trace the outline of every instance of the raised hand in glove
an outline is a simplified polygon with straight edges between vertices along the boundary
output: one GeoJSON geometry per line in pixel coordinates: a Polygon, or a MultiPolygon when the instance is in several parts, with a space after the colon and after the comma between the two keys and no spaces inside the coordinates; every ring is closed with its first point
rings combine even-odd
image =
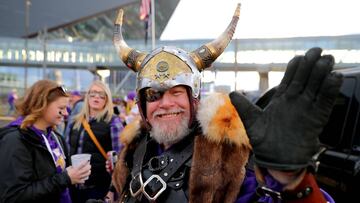
{"type": "Polygon", "coordinates": [[[266,108],[262,110],[248,101],[244,96],[239,93],[235,92],[230,93],[231,100],[243,121],[252,145],[255,157],[255,162],[258,166],[278,170],[295,170],[306,167],[314,154],[319,150],[319,142],[318,137],[326,124],[330,115],[342,82],[342,76],[336,73],[331,73],[334,63],[334,58],[330,55],[321,56],[322,49],[318,48],[312,48],[303,56],[296,56],[289,62],[284,76],[277,90],[266,108]]]}

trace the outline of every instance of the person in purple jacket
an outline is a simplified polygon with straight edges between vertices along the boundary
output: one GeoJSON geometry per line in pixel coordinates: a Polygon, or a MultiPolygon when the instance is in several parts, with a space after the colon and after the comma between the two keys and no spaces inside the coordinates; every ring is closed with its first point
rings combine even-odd
{"type": "Polygon", "coordinates": [[[238,6],[231,22],[223,34],[218,38],[191,52],[173,47],[161,47],[148,54],[128,47],[122,36],[122,10],[116,21],[113,41],[119,56],[129,68],[137,73],[137,102],[142,119],[126,126],[121,136],[121,141],[124,145],[113,173],[112,182],[121,202],[164,202],[168,203],[199,202],[239,203],[252,202],[312,202],[323,203],[332,199],[318,187],[312,172],[312,163],[316,162],[315,158],[319,148],[318,136],[327,121],[333,106],[342,81],[342,77],[331,73],[335,59],[329,55],[321,55],[322,49],[313,47],[303,56],[298,56],[289,62],[285,75],[277,91],[267,107],[263,110],[254,105],[238,92],[227,94],[215,93],[200,100],[200,71],[211,66],[212,62],[222,53],[232,38],[240,14],[240,6],[238,6]],[[252,153],[254,165],[248,161],[252,153]]]}
{"type": "Polygon", "coordinates": [[[8,97],[8,101],[9,109],[7,115],[10,116],[14,113],[15,109],[15,103],[18,98],[17,94],[17,90],[15,89],[13,89],[9,92],[8,97]]]}

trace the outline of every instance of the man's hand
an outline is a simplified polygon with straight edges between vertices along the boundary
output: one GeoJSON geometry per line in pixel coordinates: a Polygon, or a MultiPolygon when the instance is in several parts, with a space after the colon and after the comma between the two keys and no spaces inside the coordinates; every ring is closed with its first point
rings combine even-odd
{"type": "Polygon", "coordinates": [[[284,76],[278,88],[267,107],[263,110],[253,105],[243,96],[240,93],[234,92],[230,94],[231,101],[236,108],[245,126],[251,142],[254,151],[256,164],[261,167],[278,170],[295,170],[306,167],[314,154],[316,153],[319,147],[319,142],[318,137],[326,124],[330,115],[342,82],[342,76],[335,73],[331,73],[334,63],[334,58],[330,55],[321,56],[322,49],[318,48],[312,48],[303,56],[296,56],[289,62],[284,76]]]}

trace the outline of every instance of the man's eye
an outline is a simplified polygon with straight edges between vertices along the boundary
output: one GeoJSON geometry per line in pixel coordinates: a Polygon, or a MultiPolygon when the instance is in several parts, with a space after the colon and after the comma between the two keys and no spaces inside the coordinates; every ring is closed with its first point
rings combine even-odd
{"type": "Polygon", "coordinates": [[[159,100],[162,96],[162,94],[158,92],[154,92],[152,93],[147,95],[146,100],[149,102],[153,102],[159,100]]]}
{"type": "Polygon", "coordinates": [[[145,97],[146,101],[150,102],[154,102],[162,98],[162,94],[163,96],[164,92],[154,90],[154,89],[149,88],[149,90],[148,88],[145,92],[145,97]]]}
{"type": "Polygon", "coordinates": [[[185,92],[183,91],[175,91],[173,94],[178,96],[179,95],[183,94],[185,92]]]}

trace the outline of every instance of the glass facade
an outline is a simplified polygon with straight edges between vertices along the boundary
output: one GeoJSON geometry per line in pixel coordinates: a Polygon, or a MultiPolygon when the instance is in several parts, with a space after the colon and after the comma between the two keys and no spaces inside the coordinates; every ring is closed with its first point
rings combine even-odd
{"type": "Polygon", "coordinates": [[[67,89],[72,90],[76,90],[85,91],[86,89],[93,80],[94,76],[90,71],[82,69],[66,69],[62,68],[56,69],[54,68],[50,69],[46,69],[46,77],[44,77],[44,69],[37,67],[24,67],[4,66],[0,66],[0,104],[1,106],[0,111],[0,115],[5,115],[8,109],[7,98],[8,93],[15,88],[17,90],[18,96],[22,96],[24,92],[26,86],[28,87],[37,81],[45,78],[56,81],[60,84],[65,85],[67,89]]]}

